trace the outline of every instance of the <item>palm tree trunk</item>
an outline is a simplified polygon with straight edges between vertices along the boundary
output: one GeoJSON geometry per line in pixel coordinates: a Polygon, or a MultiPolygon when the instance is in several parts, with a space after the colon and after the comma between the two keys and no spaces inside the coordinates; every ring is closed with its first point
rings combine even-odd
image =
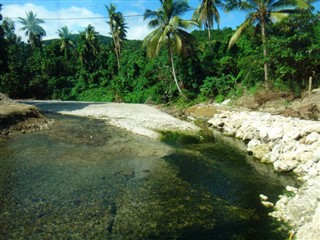
{"type": "Polygon", "coordinates": [[[116,54],[117,64],[118,68],[118,72],[120,72],[120,61],[119,57],[120,59],[117,47],[117,43],[115,37],[113,37],[114,46],[114,50],[116,54]]]}
{"type": "Polygon", "coordinates": [[[171,43],[169,39],[168,43],[169,49],[169,57],[171,62],[172,74],[174,78],[175,83],[180,94],[183,98],[187,100],[187,98],[183,93],[181,89],[177,80],[175,68],[173,58],[173,53],[171,43]]]}
{"type": "Polygon", "coordinates": [[[209,45],[211,53],[213,52],[211,40],[211,31],[209,25],[208,27],[208,33],[209,45]]]}
{"type": "Polygon", "coordinates": [[[263,47],[264,63],[264,75],[265,85],[267,89],[270,89],[271,87],[271,85],[269,81],[268,74],[268,62],[266,61],[267,53],[267,43],[265,27],[265,22],[263,18],[261,21],[261,28],[263,47]]]}

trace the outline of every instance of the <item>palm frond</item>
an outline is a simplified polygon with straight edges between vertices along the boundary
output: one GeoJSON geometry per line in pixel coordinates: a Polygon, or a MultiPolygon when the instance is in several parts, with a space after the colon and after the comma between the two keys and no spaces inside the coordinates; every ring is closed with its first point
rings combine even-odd
{"type": "Polygon", "coordinates": [[[289,15],[288,13],[280,12],[274,12],[270,13],[270,16],[273,21],[281,21],[289,15]]]}
{"type": "Polygon", "coordinates": [[[228,48],[229,50],[232,47],[242,34],[253,22],[255,19],[254,20],[251,16],[251,18],[247,18],[245,22],[241,24],[234,34],[233,35],[229,41],[228,48]]]}
{"type": "Polygon", "coordinates": [[[158,44],[162,34],[163,34],[163,32],[161,28],[157,28],[146,36],[143,42],[143,48],[147,48],[147,56],[151,58],[157,55],[161,47],[162,46],[158,44]]]}
{"type": "Polygon", "coordinates": [[[312,8],[312,7],[311,3],[315,1],[312,0],[280,0],[275,2],[270,6],[272,9],[276,9],[278,10],[291,8],[293,9],[297,9],[295,8],[301,9],[308,10],[312,8]]]}
{"type": "Polygon", "coordinates": [[[151,20],[148,24],[149,29],[150,28],[154,28],[160,26],[161,25],[161,21],[160,23],[159,19],[155,19],[151,20]]]}
{"type": "Polygon", "coordinates": [[[172,12],[172,16],[180,16],[185,13],[189,11],[191,9],[187,1],[183,0],[175,0],[177,1],[173,1],[172,6],[173,11],[172,12]]]}
{"type": "Polygon", "coordinates": [[[157,18],[159,16],[159,12],[157,11],[153,11],[148,9],[146,10],[145,11],[143,15],[144,20],[151,18],[151,19],[153,18],[157,18]]]}
{"type": "Polygon", "coordinates": [[[184,29],[189,29],[193,27],[198,27],[202,24],[197,21],[191,20],[184,20],[180,19],[179,23],[179,27],[180,27],[184,29]]]}
{"type": "Polygon", "coordinates": [[[251,3],[250,1],[246,1],[244,2],[240,0],[229,0],[224,6],[224,7],[227,12],[231,11],[236,10],[247,12],[250,11],[255,8],[257,4],[255,2],[251,3]]]}

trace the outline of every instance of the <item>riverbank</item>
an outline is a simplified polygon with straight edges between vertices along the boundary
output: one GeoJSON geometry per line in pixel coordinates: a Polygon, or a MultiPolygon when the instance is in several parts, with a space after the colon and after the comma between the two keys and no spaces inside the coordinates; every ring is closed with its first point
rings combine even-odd
{"type": "Polygon", "coordinates": [[[297,239],[320,239],[320,152],[320,121],[303,120],[295,118],[276,115],[264,112],[256,112],[228,110],[220,110],[220,113],[215,114],[208,122],[209,126],[221,130],[223,134],[241,139],[247,143],[247,150],[253,154],[256,158],[265,163],[273,164],[275,170],[282,172],[295,172],[302,183],[301,187],[297,188],[291,186],[287,186],[287,193],[280,197],[279,201],[275,204],[274,212],[270,215],[276,218],[288,222],[293,228],[297,239]]]}
{"type": "Polygon", "coordinates": [[[27,133],[38,130],[48,129],[51,123],[51,121],[44,116],[36,107],[30,105],[22,104],[10,99],[4,95],[0,93],[0,137],[15,134],[23,133],[27,133]]]}
{"type": "Polygon", "coordinates": [[[22,101],[24,103],[33,105],[45,112],[46,111],[53,112],[61,114],[77,116],[93,118],[104,120],[112,125],[140,135],[146,136],[152,138],[158,138],[161,136],[160,131],[176,131],[184,133],[194,134],[201,130],[193,123],[181,120],[170,115],[151,106],[144,104],[111,103],[104,103],[61,101],[22,101]]]}
{"type": "MultiPolygon", "coordinates": [[[[302,186],[298,188],[291,186],[286,187],[288,191],[275,205],[275,211],[270,214],[274,217],[289,222],[294,229],[297,239],[320,239],[319,231],[320,209],[320,127],[319,121],[303,120],[291,117],[286,117],[265,112],[246,111],[242,109],[232,110],[229,106],[218,107],[211,105],[203,105],[202,109],[195,106],[192,112],[185,111],[188,115],[194,112],[203,119],[210,118],[209,122],[212,127],[219,129],[227,135],[236,137],[248,142],[248,149],[257,159],[273,165],[276,170],[284,172],[294,171],[302,182],[302,186]]],[[[102,119],[114,125],[135,133],[155,138],[159,137],[158,130],[165,131],[196,132],[200,130],[192,123],[180,120],[150,106],[141,104],[90,103],[80,102],[42,101],[27,101],[28,104],[32,104],[44,111],[50,111],[58,113],[102,119]]]]}

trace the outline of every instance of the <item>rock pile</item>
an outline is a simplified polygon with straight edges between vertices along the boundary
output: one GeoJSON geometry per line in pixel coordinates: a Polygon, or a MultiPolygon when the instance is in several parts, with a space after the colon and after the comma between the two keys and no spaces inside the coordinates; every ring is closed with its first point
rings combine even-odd
{"type": "Polygon", "coordinates": [[[263,162],[273,164],[275,170],[282,172],[294,171],[304,183],[298,190],[288,185],[287,190],[290,196],[280,196],[280,200],[275,204],[275,210],[271,215],[279,219],[287,221],[295,228],[297,239],[320,239],[320,154],[320,121],[301,120],[296,118],[290,118],[263,112],[245,112],[225,111],[216,115],[208,121],[209,126],[220,129],[225,135],[233,136],[248,142],[246,149],[263,162]]]}

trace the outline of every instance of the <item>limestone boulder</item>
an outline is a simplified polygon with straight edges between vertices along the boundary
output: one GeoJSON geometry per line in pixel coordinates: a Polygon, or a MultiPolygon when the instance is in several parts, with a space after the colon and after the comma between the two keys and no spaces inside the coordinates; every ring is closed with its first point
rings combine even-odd
{"type": "Polygon", "coordinates": [[[252,152],[252,149],[258,145],[262,144],[261,143],[261,141],[256,139],[252,139],[247,145],[247,150],[248,152],[252,152]]]}
{"type": "Polygon", "coordinates": [[[260,144],[258,145],[257,145],[253,147],[252,148],[252,152],[254,156],[255,157],[259,159],[263,159],[264,156],[270,152],[270,149],[268,144],[260,144]]]}
{"type": "Polygon", "coordinates": [[[316,239],[320,239],[320,204],[319,202],[315,212],[315,213],[313,216],[312,221],[302,226],[299,230],[296,235],[297,239],[304,240],[316,239]]]}
{"type": "Polygon", "coordinates": [[[269,140],[273,141],[277,139],[281,139],[283,136],[284,129],[281,127],[274,127],[276,128],[269,129],[268,134],[268,136],[269,140]]]}
{"type": "Polygon", "coordinates": [[[320,141],[320,134],[316,132],[313,132],[311,133],[306,137],[305,142],[307,144],[312,144],[318,141],[320,141]]]}
{"type": "Polygon", "coordinates": [[[295,160],[289,161],[285,161],[277,160],[279,161],[275,161],[273,164],[275,170],[281,172],[289,172],[296,168],[298,166],[299,162],[295,160]]]}

